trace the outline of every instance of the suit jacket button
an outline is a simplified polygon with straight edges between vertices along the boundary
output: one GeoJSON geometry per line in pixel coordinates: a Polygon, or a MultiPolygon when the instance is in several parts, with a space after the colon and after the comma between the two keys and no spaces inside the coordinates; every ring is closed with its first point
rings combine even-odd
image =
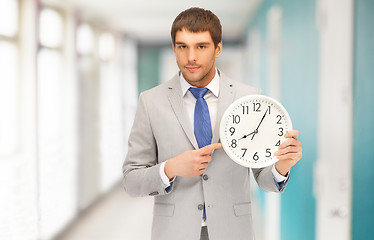
{"type": "Polygon", "coordinates": [[[204,205],[203,204],[199,204],[198,206],[198,210],[203,210],[204,209],[204,205]]]}
{"type": "Polygon", "coordinates": [[[204,174],[203,176],[203,180],[207,181],[209,177],[207,177],[209,176],[204,174]]]}

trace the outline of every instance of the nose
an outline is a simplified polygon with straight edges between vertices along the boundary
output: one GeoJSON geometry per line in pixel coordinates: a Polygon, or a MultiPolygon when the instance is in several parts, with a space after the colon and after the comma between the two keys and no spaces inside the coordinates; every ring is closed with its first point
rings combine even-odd
{"type": "Polygon", "coordinates": [[[190,48],[188,54],[188,61],[192,63],[196,62],[197,58],[196,50],[192,48],[190,48]]]}

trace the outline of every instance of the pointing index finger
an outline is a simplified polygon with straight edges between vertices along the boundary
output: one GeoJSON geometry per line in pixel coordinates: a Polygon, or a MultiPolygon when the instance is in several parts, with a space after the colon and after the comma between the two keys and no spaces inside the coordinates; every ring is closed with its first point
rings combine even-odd
{"type": "Polygon", "coordinates": [[[199,149],[199,151],[200,151],[202,155],[210,155],[213,150],[217,149],[222,148],[222,144],[220,143],[215,143],[211,144],[199,149]]]}

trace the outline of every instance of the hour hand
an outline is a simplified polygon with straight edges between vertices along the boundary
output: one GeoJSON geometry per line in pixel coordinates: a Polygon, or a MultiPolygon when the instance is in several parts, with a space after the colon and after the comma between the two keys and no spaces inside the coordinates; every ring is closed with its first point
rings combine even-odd
{"type": "Polygon", "coordinates": [[[251,135],[255,133],[255,131],[253,132],[248,134],[243,136],[244,137],[237,139],[239,140],[244,139],[251,135]]]}

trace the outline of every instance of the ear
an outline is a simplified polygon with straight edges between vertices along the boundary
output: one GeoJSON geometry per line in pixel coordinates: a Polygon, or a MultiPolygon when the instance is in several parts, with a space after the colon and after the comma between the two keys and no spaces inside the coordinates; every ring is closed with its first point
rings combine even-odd
{"type": "Polygon", "coordinates": [[[219,42],[215,50],[215,58],[218,58],[221,54],[223,49],[223,45],[222,41],[220,42],[219,42]]]}

